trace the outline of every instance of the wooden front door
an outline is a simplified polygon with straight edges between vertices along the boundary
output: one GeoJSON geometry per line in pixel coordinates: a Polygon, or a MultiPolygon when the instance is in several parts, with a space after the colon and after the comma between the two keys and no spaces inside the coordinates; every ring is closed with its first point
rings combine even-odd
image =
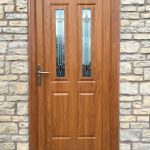
{"type": "Polygon", "coordinates": [[[31,71],[31,78],[35,81],[31,81],[31,93],[32,97],[31,106],[33,109],[31,111],[31,142],[31,150],[114,150],[118,150],[118,77],[118,44],[119,40],[118,23],[118,1],[104,0],[37,0],[36,3],[31,3],[31,8],[35,9],[34,17],[37,18],[33,21],[33,15],[31,15],[31,25],[32,33],[31,38],[32,44],[35,43],[36,47],[31,47],[34,52],[32,52],[34,58],[31,58],[32,65],[37,65],[37,71],[44,71],[40,73],[31,71]],[[36,98],[33,98],[33,90],[35,88],[36,98]]]}

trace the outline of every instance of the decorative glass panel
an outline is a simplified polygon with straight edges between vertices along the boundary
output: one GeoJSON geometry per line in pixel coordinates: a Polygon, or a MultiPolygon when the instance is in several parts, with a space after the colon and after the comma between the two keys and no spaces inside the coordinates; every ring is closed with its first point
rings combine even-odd
{"type": "Polygon", "coordinates": [[[65,41],[65,35],[64,20],[64,10],[56,10],[56,76],[59,77],[64,77],[65,75],[65,45],[64,47],[65,41]]]}
{"type": "Polygon", "coordinates": [[[91,24],[92,24],[91,13],[91,9],[83,9],[82,12],[82,73],[83,77],[91,77],[91,40],[92,42],[91,33],[91,27],[92,29],[91,24]]]}

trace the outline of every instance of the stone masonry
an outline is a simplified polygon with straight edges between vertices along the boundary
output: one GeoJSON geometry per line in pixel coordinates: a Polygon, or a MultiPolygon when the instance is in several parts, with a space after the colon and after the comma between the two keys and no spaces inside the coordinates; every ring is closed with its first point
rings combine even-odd
{"type": "Polygon", "coordinates": [[[0,0],[0,150],[28,150],[28,125],[29,127],[28,120],[28,41],[28,23],[27,18],[28,20],[27,9],[27,0],[0,0]]]}
{"type": "Polygon", "coordinates": [[[120,139],[121,143],[120,146],[120,150],[150,150],[150,0],[122,0],[121,13],[121,52],[120,57],[121,61],[120,70],[121,74],[120,78],[121,82],[120,87],[120,129],[121,127],[120,134],[120,139]]]}
{"type": "MultiPolygon", "coordinates": [[[[121,60],[120,71],[120,78],[121,82],[120,87],[120,150],[150,150],[150,0],[122,0],[121,11],[121,52],[120,56],[121,60]]],[[[29,150],[28,145],[29,138],[28,127],[29,126],[28,119],[29,118],[28,113],[28,29],[27,0],[0,0],[0,150],[29,150]]]]}

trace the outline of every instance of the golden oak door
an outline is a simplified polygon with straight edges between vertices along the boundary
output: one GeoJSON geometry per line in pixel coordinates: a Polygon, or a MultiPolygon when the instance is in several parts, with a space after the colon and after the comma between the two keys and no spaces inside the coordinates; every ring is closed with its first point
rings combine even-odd
{"type": "Polygon", "coordinates": [[[37,64],[40,64],[40,71],[47,71],[45,72],[37,72],[41,75],[37,77],[38,83],[38,138],[38,150],[117,150],[118,148],[117,144],[118,136],[117,128],[118,126],[117,119],[118,112],[117,107],[117,80],[114,76],[115,72],[117,78],[117,65],[112,63],[112,61],[117,62],[118,57],[117,52],[117,46],[114,46],[117,38],[112,38],[113,33],[111,23],[111,18],[116,17],[112,15],[111,0],[45,0],[43,1],[39,0],[36,5],[37,37],[37,64]],[[110,102],[115,102],[116,106],[110,102]],[[114,87],[113,83],[116,84],[114,87]]]}

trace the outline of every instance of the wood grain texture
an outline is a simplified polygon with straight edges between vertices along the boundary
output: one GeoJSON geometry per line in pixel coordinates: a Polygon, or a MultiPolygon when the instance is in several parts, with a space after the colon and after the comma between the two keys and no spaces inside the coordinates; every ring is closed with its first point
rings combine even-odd
{"type": "Polygon", "coordinates": [[[119,64],[120,60],[120,0],[111,0],[111,37],[111,109],[110,107],[111,113],[111,120],[110,124],[111,128],[111,141],[110,146],[111,144],[111,150],[119,150],[119,128],[120,130],[119,121],[119,82],[119,77],[120,73],[119,68],[120,68],[119,64]]]}
{"type": "Polygon", "coordinates": [[[119,150],[119,104],[118,98],[119,92],[119,0],[108,0],[104,1],[100,0],[80,0],[76,1],[64,0],[30,0],[30,11],[29,15],[30,21],[29,25],[30,29],[30,80],[30,150],[63,150],[70,149],[75,150],[79,149],[84,150],[119,150]],[[82,8],[92,8],[92,13],[94,21],[92,23],[92,33],[93,31],[92,42],[93,74],[92,78],[82,78],[81,73],[81,23],[80,25],[81,19],[80,13],[82,8]],[[54,10],[57,9],[65,9],[65,26],[66,54],[66,65],[67,69],[65,78],[61,79],[57,79],[55,76],[56,72],[55,67],[55,29],[54,10]],[[42,77],[42,86],[37,87],[36,82],[36,65],[40,63],[43,71],[48,71],[52,74],[42,77]]]}
{"type": "Polygon", "coordinates": [[[110,93],[111,89],[110,84],[111,80],[111,71],[110,73],[111,67],[111,38],[110,40],[111,32],[110,27],[111,23],[111,19],[110,17],[111,11],[110,6],[111,8],[110,1],[111,0],[105,0],[107,1],[103,1],[103,18],[102,16],[103,28],[102,30],[103,34],[103,69],[103,80],[102,78],[103,86],[103,107],[102,105],[103,113],[103,148],[105,150],[109,150],[111,149],[110,140],[110,131],[111,133],[110,126],[110,112],[111,114],[110,107],[111,95],[110,93]]]}
{"type": "Polygon", "coordinates": [[[36,4],[35,0],[30,0],[29,3],[29,70],[30,74],[29,79],[29,114],[30,114],[29,121],[30,126],[29,133],[30,131],[29,142],[29,149],[32,150],[37,150],[38,148],[38,125],[37,127],[38,119],[38,111],[37,94],[36,76],[36,71],[37,59],[36,54],[37,56],[36,45],[36,10],[36,4]]]}
{"type": "MultiPolygon", "coordinates": [[[[45,84],[43,76],[42,79],[42,84],[41,86],[37,86],[37,92],[38,110],[38,150],[42,150],[46,148],[45,142],[46,138],[45,127],[45,94],[45,84]]],[[[43,72],[45,68],[45,60],[44,37],[43,16],[43,0],[38,0],[36,4],[36,15],[37,33],[37,64],[40,64],[41,66],[43,72]]]]}

